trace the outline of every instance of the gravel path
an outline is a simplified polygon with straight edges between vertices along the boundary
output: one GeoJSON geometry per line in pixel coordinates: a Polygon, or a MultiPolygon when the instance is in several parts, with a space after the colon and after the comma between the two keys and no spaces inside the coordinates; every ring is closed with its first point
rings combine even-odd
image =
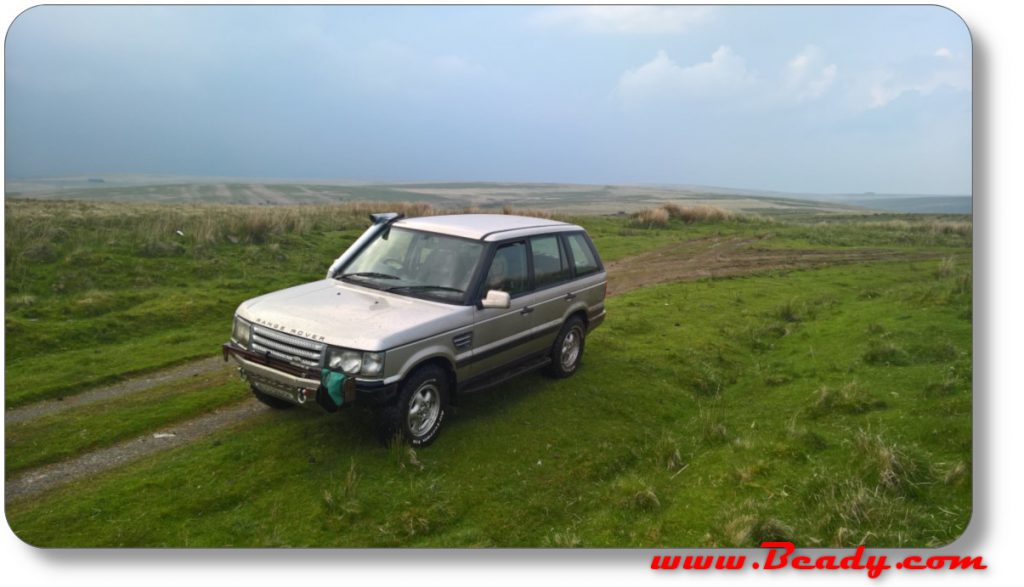
{"type": "Polygon", "coordinates": [[[121,397],[144,391],[159,385],[190,377],[234,368],[233,364],[224,362],[223,357],[218,356],[200,360],[144,375],[111,385],[56,400],[46,400],[5,411],[5,424],[10,425],[72,408],[79,407],[117,397],[121,397]]]}
{"type": "Polygon", "coordinates": [[[84,454],[70,460],[33,469],[6,481],[5,486],[5,502],[11,502],[31,496],[47,490],[127,464],[144,457],[194,441],[226,427],[236,424],[264,410],[264,406],[252,398],[239,404],[221,409],[205,415],[107,448],[84,454]]]}

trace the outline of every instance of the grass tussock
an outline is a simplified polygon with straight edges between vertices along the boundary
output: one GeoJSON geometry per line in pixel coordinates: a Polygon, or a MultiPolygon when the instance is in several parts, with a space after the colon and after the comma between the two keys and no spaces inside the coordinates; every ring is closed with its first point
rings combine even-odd
{"type": "Polygon", "coordinates": [[[740,216],[735,213],[715,206],[703,205],[684,207],[674,204],[667,204],[662,208],[668,213],[671,218],[680,220],[688,224],[703,222],[721,222],[735,220],[740,216]]]}
{"type": "Polygon", "coordinates": [[[936,277],[941,278],[946,278],[952,275],[955,269],[955,257],[945,257],[940,262],[936,272],[936,277]]]}
{"type": "Polygon", "coordinates": [[[809,507],[816,512],[815,533],[824,537],[824,542],[831,547],[850,547],[862,544],[872,536],[886,536],[899,533],[904,523],[900,518],[901,499],[888,494],[878,486],[871,486],[857,478],[834,477],[828,473],[820,472],[808,484],[813,491],[808,493],[809,507]]]}
{"type": "Polygon", "coordinates": [[[630,226],[649,229],[654,228],[667,228],[669,224],[670,214],[663,208],[649,208],[633,213],[630,217],[630,226]]]}
{"type": "Polygon", "coordinates": [[[881,490],[897,495],[908,497],[916,495],[923,485],[931,481],[930,469],[915,455],[894,443],[888,441],[878,434],[873,434],[861,429],[855,437],[855,445],[860,458],[863,462],[868,479],[874,482],[881,490]]]}
{"type": "Polygon", "coordinates": [[[908,352],[892,341],[880,340],[871,340],[862,356],[865,362],[872,365],[899,366],[910,364],[910,356],[908,352]]]}
{"type": "Polygon", "coordinates": [[[784,322],[791,323],[798,323],[813,317],[813,312],[811,307],[804,302],[797,299],[791,299],[776,308],[776,317],[784,322]]]}
{"type": "Polygon", "coordinates": [[[887,405],[885,401],[874,396],[856,381],[847,384],[838,390],[834,390],[825,385],[819,389],[814,403],[809,410],[812,417],[819,418],[831,414],[861,414],[875,410],[885,409],[887,405]]]}
{"type": "Polygon", "coordinates": [[[954,367],[951,367],[946,370],[941,379],[928,383],[923,390],[924,395],[928,397],[942,397],[955,395],[960,389],[968,387],[970,385],[963,384],[954,367]]]}
{"type": "Polygon", "coordinates": [[[790,526],[775,518],[756,514],[745,514],[736,517],[727,522],[722,530],[727,544],[734,547],[755,547],[766,541],[793,541],[794,531],[790,526]]]}
{"type": "Polygon", "coordinates": [[[670,471],[677,471],[682,468],[685,464],[679,448],[679,443],[673,434],[666,432],[655,442],[653,449],[653,454],[655,462],[659,465],[670,471]]]}
{"type": "Polygon", "coordinates": [[[577,533],[571,529],[564,531],[554,531],[544,538],[544,546],[558,548],[578,548],[582,546],[583,542],[577,533]]]}
{"type": "Polygon", "coordinates": [[[720,401],[715,401],[698,404],[698,410],[699,428],[702,440],[709,445],[717,445],[727,442],[729,438],[728,430],[725,423],[725,412],[720,401]]]}
{"type": "Polygon", "coordinates": [[[752,217],[746,217],[725,209],[709,205],[683,206],[674,203],[670,203],[660,207],[643,209],[630,215],[629,225],[638,228],[668,228],[671,220],[676,220],[685,224],[730,222],[740,220],[752,220],[752,217]]]}
{"type": "Polygon", "coordinates": [[[360,476],[357,471],[354,459],[350,459],[350,465],[343,482],[323,491],[323,510],[328,521],[340,525],[351,522],[363,512],[363,508],[357,497],[360,476]]]}
{"type": "Polygon", "coordinates": [[[617,497],[617,501],[621,507],[640,512],[649,512],[658,509],[662,505],[652,485],[637,477],[632,476],[617,480],[613,488],[617,497]]]}

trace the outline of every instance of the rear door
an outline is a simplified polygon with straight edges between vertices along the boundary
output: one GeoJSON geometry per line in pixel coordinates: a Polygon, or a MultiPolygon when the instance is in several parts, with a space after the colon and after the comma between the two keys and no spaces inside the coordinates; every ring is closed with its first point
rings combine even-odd
{"type": "Polygon", "coordinates": [[[572,271],[564,240],[557,233],[531,237],[530,244],[535,289],[538,299],[535,306],[535,333],[544,348],[548,348],[553,342],[564,321],[566,312],[576,295],[572,292],[572,271]]]}

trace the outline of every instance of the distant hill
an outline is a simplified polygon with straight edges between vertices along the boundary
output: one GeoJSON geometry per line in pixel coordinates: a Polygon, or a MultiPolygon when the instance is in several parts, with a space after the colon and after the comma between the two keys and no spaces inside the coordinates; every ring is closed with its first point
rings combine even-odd
{"type": "Polygon", "coordinates": [[[499,210],[506,206],[543,209],[580,214],[618,214],[672,202],[684,205],[711,205],[739,212],[769,215],[844,214],[886,211],[909,213],[971,213],[971,197],[881,195],[799,194],[702,186],[560,184],[556,183],[456,182],[380,183],[354,182],[259,180],[235,178],[193,178],[133,175],[92,176],[7,181],[5,192],[8,197],[178,203],[275,204],[315,204],[358,201],[422,201],[441,208],[475,207],[484,210],[499,210]]]}

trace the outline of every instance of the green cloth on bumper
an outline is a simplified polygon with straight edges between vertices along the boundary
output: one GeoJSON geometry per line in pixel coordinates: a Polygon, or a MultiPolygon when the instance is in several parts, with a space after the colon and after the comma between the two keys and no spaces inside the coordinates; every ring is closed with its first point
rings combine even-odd
{"type": "Polygon", "coordinates": [[[346,375],[329,369],[323,369],[321,376],[321,385],[317,392],[316,400],[319,405],[329,412],[336,412],[344,402],[344,395],[343,386],[346,379],[346,375]]]}

